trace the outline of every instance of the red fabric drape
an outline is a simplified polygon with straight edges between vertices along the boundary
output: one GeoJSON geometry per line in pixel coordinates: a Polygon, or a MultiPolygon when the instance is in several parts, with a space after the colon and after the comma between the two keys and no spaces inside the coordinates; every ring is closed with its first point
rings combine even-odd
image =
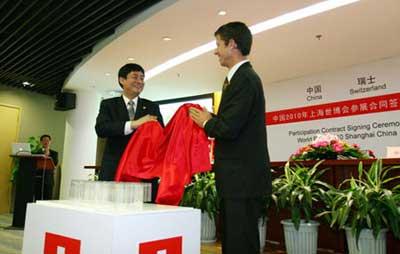
{"type": "Polygon", "coordinates": [[[164,136],[162,126],[157,122],[149,122],[139,127],[132,136],[126,147],[124,152],[119,162],[115,177],[115,181],[133,182],[137,182],[141,179],[149,179],[161,176],[161,172],[156,172],[153,168],[158,155],[159,148],[164,136]]]}
{"type": "Polygon", "coordinates": [[[188,108],[193,107],[201,109],[200,105],[192,104],[184,104],[179,108],[162,133],[160,131],[161,126],[155,122],[147,123],[138,128],[128,144],[120,161],[117,171],[115,181],[138,181],[138,179],[147,179],[155,177],[161,178],[157,196],[156,203],[172,205],[178,205],[183,195],[185,185],[189,183],[192,175],[201,172],[209,171],[211,169],[210,158],[209,141],[203,129],[197,126],[191,119],[188,114],[188,108]]]}
{"type": "Polygon", "coordinates": [[[177,111],[164,130],[164,140],[160,147],[159,156],[154,168],[157,171],[162,172],[161,180],[156,201],[157,203],[164,204],[178,205],[183,195],[185,185],[190,183],[192,174],[211,170],[209,146],[209,141],[203,129],[197,126],[188,115],[188,108],[193,107],[201,109],[200,105],[190,104],[183,104],[177,111]]]}

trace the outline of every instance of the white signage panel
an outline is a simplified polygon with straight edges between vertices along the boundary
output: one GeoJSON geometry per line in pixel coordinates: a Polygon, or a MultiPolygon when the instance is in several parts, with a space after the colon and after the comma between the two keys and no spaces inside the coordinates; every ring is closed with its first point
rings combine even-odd
{"type": "Polygon", "coordinates": [[[320,134],[329,133],[337,135],[348,142],[358,144],[365,150],[372,150],[377,157],[386,157],[387,147],[400,145],[400,57],[375,62],[356,66],[347,69],[314,75],[302,78],[276,83],[265,89],[267,114],[268,144],[272,161],[285,161],[300,147],[311,143],[320,134]]]}

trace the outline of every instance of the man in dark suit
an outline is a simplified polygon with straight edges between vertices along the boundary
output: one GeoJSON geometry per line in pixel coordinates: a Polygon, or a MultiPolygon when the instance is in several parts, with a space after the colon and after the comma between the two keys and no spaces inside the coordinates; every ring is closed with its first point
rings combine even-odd
{"type": "MultiPolygon", "coordinates": [[[[35,200],[51,200],[53,195],[54,177],[54,170],[48,170],[36,169],[35,190],[35,200]]],[[[42,150],[38,152],[51,158],[56,168],[58,164],[58,152],[54,150],[50,149],[51,141],[51,135],[45,134],[40,137],[40,141],[42,148],[42,150]]]]}
{"type": "MultiPolygon", "coordinates": [[[[105,149],[103,156],[101,168],[99,176],[99,180],[108,181],[113,181],[119,161],[124,151],[127,144],[136,128],[145,123],[151,121],[159,121],[163,126],[163,120],[158,105],[149,100],[138,97],[144,88],[144,70],[140,65],[131,63],[120,68],[118,75],[119,84],[123,90],[123,96],[104,100],[101,103],[99,113],[97,117],[95,129],[98,136],[102,138],[107,138],[105,149]]],[[[157,179],[152,179],[152,200],[155,200],[157,184],[157,179]]]]}
{"type": "Polygon", "coordinates": [[[215,144],[214,155],[215,159],[213,168],[215,172],[217,189],[221,200],[222,238],[222,254],[260,254],[258,223],[263,207],[263,200],[271,191],[271,182],[267,144],[265,120],[265,102],[262,84],[261,80],[248,61],[247,56],[250,52],[252,41],[251,32],[245,24],[240,22],[231,22],[220,27],[215,33],[217,47],[214,54],[218,56],[221,66],[227,67],[229,71],[224,83],[221,101],[217,115],[212,115],[204,109],[200,110],[194,108],[190,108],[190,115],[195,122],[204,129],[208,136],[215,138],[215,144]]]}

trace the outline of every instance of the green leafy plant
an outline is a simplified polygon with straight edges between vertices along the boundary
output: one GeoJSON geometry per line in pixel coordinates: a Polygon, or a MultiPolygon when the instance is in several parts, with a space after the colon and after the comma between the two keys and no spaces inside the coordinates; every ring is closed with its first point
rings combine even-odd
{"type": "Polygon", "coordinates": [[[28,138],[28,143],[30,143],[31,151],[34,154],[41,153],[42,151],[42,146],[40,142],[40,139],[37,137],[32,136],[28,138]]]}
{"type": "Polygon", "coordinates": [[[391,229],[393,233],[396,237],[400,237],[400,184],[391,190],[386,187],[389,183],[400,178],[400,176],[389,177],[390,172],[394,170],[398,170],[400,166],[382,167],[382,160],[377,160],[370,166],[369,170],[364,170],[362,162],[359,163],[358,170],[358,179],[354,178],[348,179],[341,183],[338,189],[332,189],[326,193],[324,200],[328,210],[318,215],[325,217],[332,227],[336,224],[340,228],[350,227],[358,242],[358,240],[362,229],[372,229],[375,239],[381,230],[385,228],[391,229]]]}
{"type": "Polygon", "coordinates": [[[218,213],[219,208],[219,204],[215,182],[215,174],[212,172],[205,173],[201,173],[194,175],[193,180],[190,184],[186,186],[185,190],[184,195],[181,202],[181,206],[185,206],[190,207],[201,209],[201,211],[207,213],[211,219],[215,219],[216,214],[218,213]]]}
{"type": "Polygon", "coordinates": [[[311,168],[303,166],[299,164],[294,164],[291,166],[289,160],[285,165],[284,170],[284,174],[273,180],[272,187],[273,187],[272,196],[278,209],[285,208],[289,210],[291,214],[291,219],[296,229],[298,230],[302,218],[307,222],[313,218],[314,214],[315,205],[330,187],[330,185],[318,179],[328,170],[326,169],[318,169],[318,166],[324,161],[319,161],[311,168]]]}

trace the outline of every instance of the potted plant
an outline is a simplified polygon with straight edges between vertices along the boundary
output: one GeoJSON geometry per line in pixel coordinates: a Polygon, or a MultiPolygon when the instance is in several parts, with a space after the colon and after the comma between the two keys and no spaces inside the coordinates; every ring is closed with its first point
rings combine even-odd
{"type": "Polygon", "coordinates": [[[389,177],[391,171],[400,168],[400,166],[388,167],[383,167],[381,160],[374,161],[368,171],[364,169],[362,162],[359,163],[358,170],[358,178],[354,178],[348,179],[341,183],[337,190],[333,189],[327,192],[324,201],[328,209],[319,215],[325,217],[330,223],[331,227],[335,225],[342,229],[346,229],[346,236],[350,254],[367,253],[375,254],[386,253],[386,231],[391,230],[396,238],[400,237],[400,211],[399,207],[400,203],[399,185],[391,190],[387,186],[400,176],[389,177]]]}
{"type": "Polygon", "coordinates": [[[306,253],[311,254],[317,252],[318,228],[319,223],[312,220],[316,203],[321,200],[321,196],[331,187],[327,184],[319,180],[321,176],[325,173],[327,169],[318,169],[318,166],[324,161],[319,161],[311,168],[305,167],[299,164],[290,165],[290,162],[287,162],[284,168],[284,174],[272,181],[273,191],[272,197],[276,204],[278,209],[288,209],[291,214],[291,219],[280,222],[284,225],[285,243],[287,253],[306,253]]]}
{"type": "Polygon", "coordinates": [[[219,209],[219,204],[218,200],[216,187],[215,182],[215,174],[212,172],[207,172],[205,173],[201,173],[194,175],[193,180],[190,184],[185,187],[185,191],[181,202],[181,206],[186,206],[201,209],[202,213],[201,220],[201,242],[216,242],[216,228],[215,219],[219,209]]]}

